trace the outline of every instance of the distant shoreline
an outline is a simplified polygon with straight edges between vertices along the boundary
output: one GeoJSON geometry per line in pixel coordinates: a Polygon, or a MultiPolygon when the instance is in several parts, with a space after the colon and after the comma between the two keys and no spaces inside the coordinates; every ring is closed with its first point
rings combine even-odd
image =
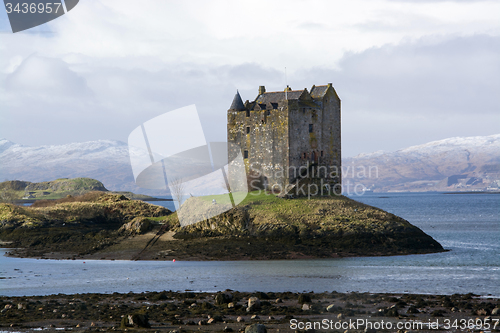
{"type": "MultiPolygon", "coordinates": [[[[13,203],[16,204],[31,204],[37,201],[42,200],[59,200],[57,199],[23,199],[21,200],[14,200],[13,203]]],[[[133,200],[138,200],[147,202],[152,201],[152,202],[159,201],[173,201],[173,199],[161,198],[152,197],[148,198],[144,198],[132,199],[133,200]]]]}
{"type": "Polygon", "coordinates": [[[443,194],[500,194],[500,191],[491,192],[489,191],[477,191],[463,192],[457,191],[459,192],[443,192],[443,194]]]}
{"type": "Polygon", "coordinates": [[[410,193],[417,193],[428,194],[432,193],[439,194],[500,194],[500,191],[448,191],[398,191],[377,192],[375,192],[371,191],[370,192],[366,192],[364,193],[383,194],[392,194],[397,193],[395,194],[410,193]]]}

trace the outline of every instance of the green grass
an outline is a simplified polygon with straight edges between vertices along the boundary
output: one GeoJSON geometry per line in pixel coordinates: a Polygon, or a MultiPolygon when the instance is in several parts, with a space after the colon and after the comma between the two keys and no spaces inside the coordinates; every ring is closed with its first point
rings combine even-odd
{"type": "MultiPolygon", "coordinates": [[[[197,197],[197,199],[199,199],[208,202],[212,202],[214,198],[218,204],[231,204],[230,196],[227,194],[221,194],[219,195],[210,195],[197,197]]],[[[245,192],[232,192],[233,200],[236,202],[240,202],[246,198],[250,195],[245,192]]],[[[244,203],[240,203],[236,205],[241,205],[244,203]]]]}

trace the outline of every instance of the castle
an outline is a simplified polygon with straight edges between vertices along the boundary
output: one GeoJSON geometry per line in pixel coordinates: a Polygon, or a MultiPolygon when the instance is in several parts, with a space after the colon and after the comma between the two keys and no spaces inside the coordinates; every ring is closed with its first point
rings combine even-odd
{"type": "Polygon", "coordinates": [[[253,102],[243,102],[238,91],[227,113],[228,119],[227,126],[228,143],[233,143],[233,149],[229,149],[229,160],[233,160],[241,148],[249,181],[249,192],[258,188],[283,193],[287,192],[301,184],[315,184],[320,191],[341,186],[341,127],[340,100],[333,86],[329,84],[320,86],[314,86],[309,90],[291,90],[288,86],[285,91],[267,92],[264,86],[259,87],[258,95],[253,102]]]}

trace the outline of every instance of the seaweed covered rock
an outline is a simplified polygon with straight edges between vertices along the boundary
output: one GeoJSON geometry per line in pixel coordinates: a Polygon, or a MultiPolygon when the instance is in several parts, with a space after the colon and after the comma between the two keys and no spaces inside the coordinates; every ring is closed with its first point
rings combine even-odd
{"type": "Polygon", "coordinates": [[[265,325],[261,324],[250,324],[252,325],[248,325],[245,329],[245,333],[267,333],[267,329],[265,325]]]}
{"type": "Polygon", "coordinates": [[[220,292],[215,295],[215,304],[218,305],[222,305],[228,303],[230,303],[233,299],[233,295],[228,292],[220,292]]]}
{"type": "Polygon", "coordinates": [[[146,328],[151,328],[148,317],[146,314],[134,313],[136,314],[129,314],[124,316],[121,321],[120,328],[125,329],[129,327],[146,328]]]}

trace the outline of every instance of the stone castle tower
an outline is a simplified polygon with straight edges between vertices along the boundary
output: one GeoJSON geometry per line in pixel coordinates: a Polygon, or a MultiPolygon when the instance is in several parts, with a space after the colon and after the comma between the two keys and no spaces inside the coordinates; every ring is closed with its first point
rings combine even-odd
{"type": "MultiPolygon", "coordinates": [[[[227,133],[229,142],[240,148],[243,155],[249,180],[249,192],[258,188],[282,193],[291,192],[300,184],[316,185],[320,189],[332,189],[341,185],[341,101],[330,82],[328,85],[314,86],[309,90],[292,90],[288,88],[284,91],[266,92],[265,87],[260,85],[258,95],[253,102],[243,102],[238,91],[227,113],[228,118],[227,133]]],[[[230,161],[238,153],[237,149],[229,149],[230,161]]]]}

